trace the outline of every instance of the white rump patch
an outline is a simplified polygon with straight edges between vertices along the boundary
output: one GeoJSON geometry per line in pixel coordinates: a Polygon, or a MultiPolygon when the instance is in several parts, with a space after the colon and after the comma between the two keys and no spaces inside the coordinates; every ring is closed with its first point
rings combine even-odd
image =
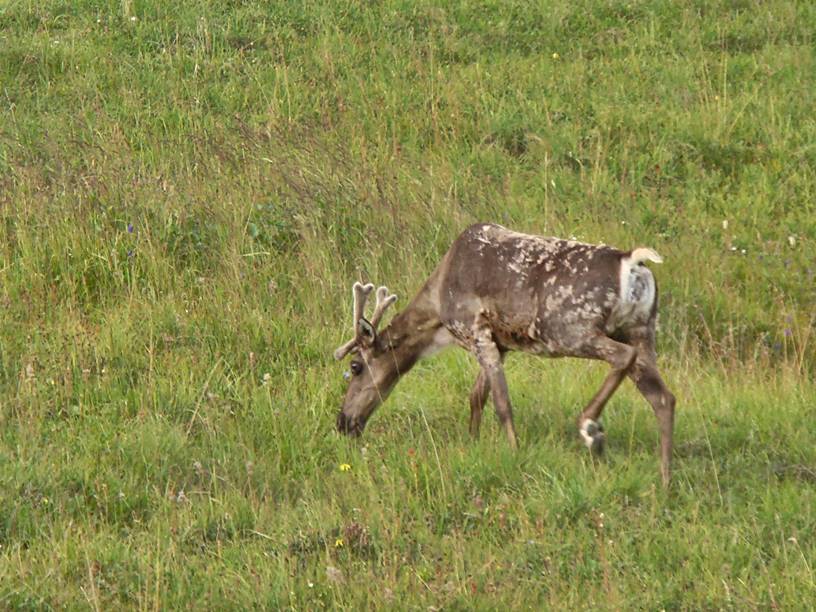
{"type": "Polygon", "coordinates": [[[635,324],[641,324],[648,321],[655,301],[656,289],[654,278],[650,270],[642,262],[647,261],[662,263],[662,258],[654,250],[642,247],[634,250],[631,255],[621,260],[619,281],[620,289],[618,300],[606,325],[606,333],[611,333],[620,328],[635,324]]]}

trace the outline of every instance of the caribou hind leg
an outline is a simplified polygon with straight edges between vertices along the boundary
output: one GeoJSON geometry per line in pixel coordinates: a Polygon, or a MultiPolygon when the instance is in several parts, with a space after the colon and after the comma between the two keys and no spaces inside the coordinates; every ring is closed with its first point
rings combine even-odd
{"type": "Polygon", "coordinates": [[[605,440],[605,435],[599,420],[601,414],[607,402],[616,390],[635,361],[637,354],[636,348],[614,340],[606,336],[598,335],[583,347],[580,356],[603,360],[609,363],[612,368],[599,390],[586,406],[578,418],[579,433],[584,443],[593,453],[598,454],[603,452],[605,440]]]}
{"type": "Polygon", "coordinates": [[[642,395],[651,405],[657,419],[660,433],[661,474],[664,487],[668,485],[670,481],[671,459],[673,439],[674,416],[676,400],[674,395],[669,391],[661,377],[656,365],[656,357],[654,331],[653,327],[649,326],[633,336],[632,341],[638,352],[637,360],[628,373],[642,395]]]}

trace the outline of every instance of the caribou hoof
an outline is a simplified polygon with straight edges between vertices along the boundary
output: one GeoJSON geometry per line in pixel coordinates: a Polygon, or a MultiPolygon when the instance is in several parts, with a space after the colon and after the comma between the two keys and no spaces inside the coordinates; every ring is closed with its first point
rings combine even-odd
{"type": "Polygon", "coordinates": [[[605,442],[605,436],[603,428],[601,424],[591,419],[584,419],[581,424],[579,431],[581,437],[586,447],[595,455],[599,455],[603,454],[605,442]]]}

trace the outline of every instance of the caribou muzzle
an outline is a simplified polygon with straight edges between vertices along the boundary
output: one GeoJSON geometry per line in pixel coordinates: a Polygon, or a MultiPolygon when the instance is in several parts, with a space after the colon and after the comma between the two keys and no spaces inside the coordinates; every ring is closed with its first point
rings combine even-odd
{"type": "Polygon", "coordinates": [[[365,428],[366,420],[360,417],[349,417],[342,411],[338,414],[337,421],[337,428],[339,432],[354,437],[359,437],[365,428]]]}

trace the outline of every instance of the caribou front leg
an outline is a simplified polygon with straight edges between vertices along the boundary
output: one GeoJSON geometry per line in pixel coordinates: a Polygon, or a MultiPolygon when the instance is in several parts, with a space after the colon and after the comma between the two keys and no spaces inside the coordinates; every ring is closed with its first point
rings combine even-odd
{"type": "MultiPolygon", "coordinates": [[[[511,448],[517,448],[517,439],[513,422],[512,411],[507,385],[502,363],[502,353],[493,339],[491,329],[486,325],[477,323],[474,329],[475,347],[475,353],[482,370],[476,385],[484,377],[486,388],[491,390],[493,402],[497,416],[505,431],[511,448]]],[[[471,423],[471,432],[473,432],[474,422],[473,402],[472,404],[471,423]]],[[[481,417],[481,407],[479,407],[476,428],[477,432],[481,417]]]]}
{"type": "Polygon", "coordinates": [[[487,397],[490,392],[490,384],[483,368],[480,372],[469,395],[471,412],[469,429],[471,437],[478,439],[479,435],[483,408],[487,400],[487,397]]]}
{"type": "MultiPolygon", "coordinates": [[[[472,437],[478,439],[479,435],[483,409],[491,390],[490,382],[484,370],[485,369],[481,369],[474,384],[469,396],[471,411],[470,426],[469,430],[472,437]]],[[[501,359],[503,360],[505,353],[501,351],[501,359]]]]}

